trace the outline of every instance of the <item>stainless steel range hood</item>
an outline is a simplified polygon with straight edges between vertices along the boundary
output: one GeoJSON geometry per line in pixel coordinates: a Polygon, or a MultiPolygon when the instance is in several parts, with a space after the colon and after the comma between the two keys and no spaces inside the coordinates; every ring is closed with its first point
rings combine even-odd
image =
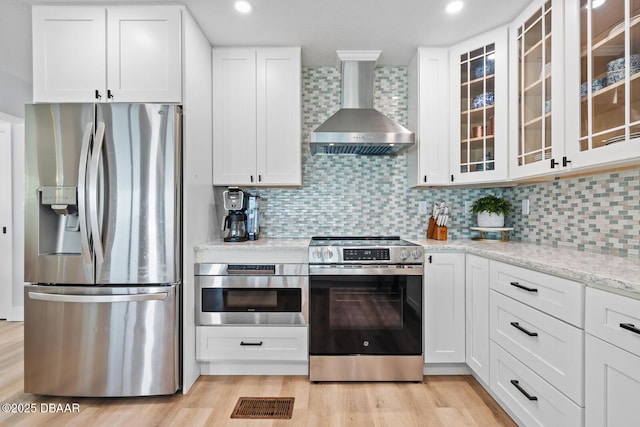
{"type": "Polygon", "coordinates": [[[373,108],[374,92],[375,64],[380,51],[353,52],[345,51],[338,51],[342,76],[342,98],[341,109],[312,132],[310,143],[312,154],[322,153],[327,154],[352,154],[375,155],[393,154],[412,146],[415,141],[415,134],[399,124],[373,108]]]}

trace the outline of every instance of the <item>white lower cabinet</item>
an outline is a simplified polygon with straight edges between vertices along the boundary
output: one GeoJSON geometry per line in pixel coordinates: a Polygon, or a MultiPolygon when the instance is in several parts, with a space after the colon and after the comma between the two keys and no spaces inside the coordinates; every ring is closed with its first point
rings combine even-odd
{"type": "Polygon", "coordinates": [[[489,260],[490,280],[489,311],[490,315],[490,388],[507,410],[511,412],[526,426],[582,426],[584,422],[584,317],[584,284],[497,261],[489,260]]]}
{"type": "Polygon", "coordinates": [[[640,422],[640,356],[635,355],[606,342],[587,334],[586,345],[586,427],[627,427],[638,426],[640,422]]]}
{"type": "Polygon", "coordinates": [[[484,258],[469,254],[466,258],[466,333],[466,363],[485,384],[489,384],[489,260],[484,258]]]}
{"type": "Polygon", "coordinates": [[[494,342],[491,342],[491,362],[490,373],[491,379],[490,386],[492,391],[525,426],[566,427],[583,425],[584,409],[577,405],[522,363],[494,342]]]}
{"type": "Polygon", "coordinates": [[[490,297],[491,317],[491,339],[508,351],[515,357],[581,406],[584,400],[583,360],[584,332],[579,329],[492,290],[490,297]]]}
{"type": "Polygon", "coordinates": [[[586,427],[628,427],[640,425],[640,300],[634,299],[588,287],[586,295],[586,302],[585,389],[586,427]]]}
{"type": "Polygon", "coordinates": [[[425,254],[428,261],[425,265],[424,296],[425,359],[425,363],[465,363],[465,253],[450,253],[434,252],[425,254]]]}
{"type": "Polygon", "coordinates": [[[308,336],[306,327],[270,326],[203,326],[196,328],[197,337],[196,342],[196,358],[200,361],[237,361],[241,360],[262,361],[306,361],[308,357],[308,336]]]}

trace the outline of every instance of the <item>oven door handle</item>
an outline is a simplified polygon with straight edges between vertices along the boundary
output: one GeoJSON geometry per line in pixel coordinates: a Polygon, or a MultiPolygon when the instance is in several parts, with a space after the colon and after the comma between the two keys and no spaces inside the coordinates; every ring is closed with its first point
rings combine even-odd
{"type": "Polygon", "coordinates": [[[339,265],[335,264],[327,265],[317,265],[309,264],[309,276],[315,276],[338,275],[350,276],[367,275],[413,276],[423,276],[424,268],[422,264],[414,264],[398,266],[394,265],[369,265],[355,264],[339,265]]]}

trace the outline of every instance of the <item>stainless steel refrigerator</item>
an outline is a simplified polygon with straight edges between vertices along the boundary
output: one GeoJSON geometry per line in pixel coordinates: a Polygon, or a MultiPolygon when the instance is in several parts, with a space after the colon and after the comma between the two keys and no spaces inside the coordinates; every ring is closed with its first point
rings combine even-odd
{"type": "Polygon", "coordinates": [[[181,182],[182,146],[181,107],[176,105],[103,103],[99,104],[38,104],[26,106],[25,281],[32,283],[25,286],[24,361],[24,389],[29,393],[63,396],[135,396],[173,394],[180,388],[180,303],[182,270],[181,261],[181,182]]]}

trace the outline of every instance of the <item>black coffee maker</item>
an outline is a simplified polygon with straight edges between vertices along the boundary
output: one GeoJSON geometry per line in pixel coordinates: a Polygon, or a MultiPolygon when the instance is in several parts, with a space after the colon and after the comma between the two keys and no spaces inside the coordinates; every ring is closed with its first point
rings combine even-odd
{"type": "Polygon", "coordinates": [[[223,238],[224,242],[243,242],[248,240],[248,236],[246,228],[247,221],[245,195],[242,191],[237,188],[230,188],[223,192],[223,198],[224,208],[229,212],[223,219],[221,229],[227,232],[223,238]]]}

